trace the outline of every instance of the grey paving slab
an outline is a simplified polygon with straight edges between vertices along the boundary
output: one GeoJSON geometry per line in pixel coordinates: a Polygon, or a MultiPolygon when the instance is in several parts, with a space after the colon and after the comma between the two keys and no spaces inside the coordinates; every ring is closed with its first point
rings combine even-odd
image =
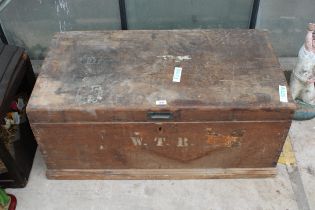
{"type": "Polygon", "coordinates": [[[294,69],[298,59],[297,57],[279,57],[278,59],[281,66],[284,70],[292,70],[294,69]]]}
{"type": "Polygon", "coordinates": [[[292,141],[297,161],[297,165],[299,166],[301,176],[304,187],[311,209],[315,209],[315,119],[307,121],[294,121],[291,127],[290,134],[292,141]]]}

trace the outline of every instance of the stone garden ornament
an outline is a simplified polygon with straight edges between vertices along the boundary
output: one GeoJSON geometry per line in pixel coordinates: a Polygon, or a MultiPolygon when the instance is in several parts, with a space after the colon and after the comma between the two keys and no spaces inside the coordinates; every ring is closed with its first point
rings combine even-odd
{"type": "Polygon", "coordinates": [[[301,48],[298,55],[298,61],[296,66],[292,73],[290,83],[292,94],[293,99],[297,102],[300,109],[296,113],[296,118],[300,119],[300,120],[313,118],[315,115],[315,87],[314,89],[315,75],[315,24],[313,23],[309,23],[306,37],[305,42],[301,48]]]}

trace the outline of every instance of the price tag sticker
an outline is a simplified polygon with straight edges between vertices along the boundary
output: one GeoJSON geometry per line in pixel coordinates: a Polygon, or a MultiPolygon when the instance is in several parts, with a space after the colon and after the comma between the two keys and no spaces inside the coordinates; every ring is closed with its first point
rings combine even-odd
{"type": "Polygon", "coordinates": [[[157,100],[156,103],[156,105],[167,105],[167,101],[165,100],[157,100]]]}
{"type": "Polygon", "coordinates": [[[287,90],[286,86],[279,85],[279,92],[280,102],[288,102],[287,94],[287,90]]]}
{"type": "Polygon", "coordinates": [[[173,82],[180,82],[181,78],[182,68],[180,67],[175,67],[173,77],[173,82]]]}

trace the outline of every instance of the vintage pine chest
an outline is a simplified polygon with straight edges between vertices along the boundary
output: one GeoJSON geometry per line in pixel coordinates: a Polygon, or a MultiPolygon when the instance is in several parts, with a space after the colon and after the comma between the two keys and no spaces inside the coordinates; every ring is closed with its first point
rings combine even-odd
{"type": "Polygon", "coordinates": [[[286,86],[286,81],[277,59],[264,32],[253,30],[166,30],[162,31],[106,31],[66,32],[55,35],[32,94],[27,110],[32,128],[47,166],[47,177],[54,179],[174,179],[197,178],[265,177],[274,175],[276,171],[275,167],[290,126],[295,106],[288,92],[288,102],[281,102],[279,96],[279,85],[286,86]]]}

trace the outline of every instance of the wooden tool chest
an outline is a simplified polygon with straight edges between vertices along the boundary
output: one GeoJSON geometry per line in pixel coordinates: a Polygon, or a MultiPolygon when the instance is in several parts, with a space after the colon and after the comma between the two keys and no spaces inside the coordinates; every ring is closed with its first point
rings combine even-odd
{"type": "Polygon", "coordinates": [[[254,30],[166,30],[162,31],[112,31],[70,32],[60,33],[55,35],[32,94],[27,110],[31,125],[47,165],[47,177],[54,179],[167,179],[265,177],[275,175],[277,161],[289,129],[295,106],[288,92],[288,102],[281,102],[279,96],[279,85],[286,86],[286,80],[265,33],[254,30]]]}

